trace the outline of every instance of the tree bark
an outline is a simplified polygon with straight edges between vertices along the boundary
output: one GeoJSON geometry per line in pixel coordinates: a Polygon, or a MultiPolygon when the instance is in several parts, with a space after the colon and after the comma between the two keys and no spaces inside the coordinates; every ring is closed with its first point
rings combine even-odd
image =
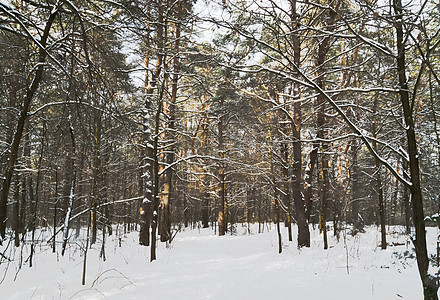
{"type": "MultiPolygon", "coordinates": [[[[327,213],[327,198],[329,194],[329,188],[330,188],[328,172],[328,161],[326,155],[329,146],[325,143],[322,143],[321,165],[320,170],[322,178],[321,205],[321,220],[320,220],[323,231],[324,249],[328,248],[327,239],[326,221],[327,213]]],[[[325,68],[324,64],[326,59],[326,56],[330,48],[330,40],[331,36],[327,35],[319,41],[317,57],[316,61],[317,73],[316,85],[321,89],[324,89],[325,68]]],[[[317,138],[322,140],[327,136],[325,126],[327,122],[325,114],[325,98],[321,94],[316,97],[316,106],[318,110],[317,117],[317,138]]],[[[327,31],[332,32],[334,31],[334,26],[337,15],[334,11],[328,10],[328,16],[323,21],[325,27],[327,31]]],[[[339,3],[335,4],[339,6],[339,3]]],[[[317,145],[313,146],[317,148],[317,145]]]]}
{"type": "MultiPolygon", "coordinates": [[[[139,194],[143,196],[143,198],[140,204],[140,222],[139,244],[145,246],[150,246],[150,228],[152,216],[152,203],[154,164],[154,154],[152,132],[150,127],[152,116],[152,106],[151,108],[153,90],[150,86],[148,72],[150,57],[149,49],[150,45],[150,37],[148,32],[146,43],[145,72],[145,100],[142,118],[142,127],[143,131],[142,136],[142,144],[140,154],[139,194]]],[[[147,28],[148,30],[150,26],[148,22],[147,28]]],[[[150,15],[150,10],[148,10],[148,15],[150,15]]]]}
{"type": "MultiPolygon", "coordinates": [[[[97,236],[98,226],[98,220],[97,207],[100,201],[101,179],[102,174],[101,165],[101,151],[102,125],[102,115],[101,111],[94,110],[93,115],[94,131],[94,141],[93,164],[92,174],[93,178],[92,184],[91,211],[91,235],[90,244],[92,245],[96,242],[97,236]]],[[[98,106],[97,100],[95,100],[95,105],[98,106]]],[[[92,97],[96,98],[96,95],[92,95],[92,97]]]]}
{"type": "Polygon", "coordinates": [[[292,235],[291,215],[292,211],[291,206],[291,191],[290,187],[291,183],[290,181],[289,166],[289,157],[287,144],[283,144],[282,147],[282,153],[284,162],[283,163],[283,173],[284,186],[286,205],[286,225],[288,229],[288,240],[291,241],[293,240],[292,235]]]}
{"type": "Polygon", "coordinates": [[[56,228],[58,224],[57,223],[58,195],[58,169],[56,166],[55,173],[55,187],[53,200],[54,202],[53,201],[54,208],[53,206],[54,211],[53,216],[53,233],[52,248],[52,252],[55,253],[56,251],[56,228]]]}
{"type": "Polygon", "coordinates": [[[327,250],[328,248],[327,225],[326,227],[327,219],[327,206],[329,190],[328,162],[325,154],[327,147],[323,145],[323,152],[321,156],[320,165],[320,173],[322,185],[321,184],[322,189],[321,194],[321,216],[320,220],[322,232],[323,234],[324,250],[327,250]]]}
{"type": "MultiPolygon", "coordinates": [[[[171,86],[171,98],[169,103],[168,128],[169,141],[171,144],[169,147],[166,159],[166,164],[170,165],[174,162],[175,152],[175,145],[176,141],[175,134],[176,106],[178,86],[178,82],[180,74],[180,63],[179,59],[181,32],[181,25],[183,9],[183,4],[181,0],[179,0],[176,24],[175,41],[174,43],[173,74],[171,86]]],[[[163,242],[171,240],[171,215],[170,206],[173,199],[173,168],[168,168],[165,175],[164,191],[162,205],[162,218],[163,224],[162,223],[161,241],[163,242]]]]}
{"type": "MultiPolygon", "coordinates": [[[[223,116],[220,116],[218,122],[218,135],[219,143],[218,147],[221,160],[219,164],[218,174],[219,180],[219,201],[220,201],[218,209],[218,218],[219,236],[225,235],[226,231],[227,224],[226,217],[226,204],[225,177],[224,170],[225,166],[223,160],[225,155],[224,150],[224,127],[223,116]]],[[[220,108],[223,109],[223,99],[220,99],[220,108]]]]}
{"type": "Polygon", "coordinates": [[[413,104],[410,103],[406,73],[405,48],[403,26],[403,10],[401,0],[393,0],[393,6],[396,19],[394,23],[396,31],[396,44],[398,53],[397,60],[397,67],[399,83],[400,87],[399,92],[400,98],[402,105],[405,122],[408,147],[409,164],[411,184],[410,188],[415,231],[415,240],[413,240],[416,252],[416,256],[418,268],[423,287],[425,300],[438,300],[437,292],[438,288],[437,280],[428,274],[429,262],[426,240],[426,233],[424,220],[423,201],[422,192],[420,184],[420,171],[418,158],[417,141],[415,131],[413,116],[413,104]]]}
{"type": "Polygon", "coordinates": [[[20,218],[19,214],[20,210],[19,206],[20,200],[19,194],[20,190],[20,179],[18,176],[14,176],[16,177],[15,185],[14,204],[13,208],[14,224],[14,243],[15,247],[19,247],[20,245],[20,240],[19,236],[20,230],[20,218]]]}
{"type": "MultiPolygon", "coordinates": [[[[293,157],[292,180],[293,199],[295,207],[298,230],[298,247],[310,247],[310,233],[308,225],[308,219],[306,213],[311,206],[304,203],[301,190],[302,157],[301,138],[301,122],[302,115],[300,102],[296,101],[294,105],[294,124],[292,124],[293,136],[293,157]]],[[[300,42],[298,34],[299,22],[297,10],[297,0],[291,0],[290,2],[292,30],[292,38],[294,49],[294,62],[297,67],[299,67],[300,61],[300,42]]],[[[299,96],[299,90],[295,85],[294,90],[295,96],[299,96]]]]}
{"type": "MultiPolygon", "coordinates": [[[[381,165],[378,159],[375,159],[375,163],[376,171],[375,178],[376,190],[379,208],[379,221],[381,229],[381,249],[387,249],[386,234],[386,225],[384,200],[382,179],[381,178],[381,165]]],[[[377,124],[378,120],[377,119],[377,115],[378,97],[375,97],[373,101],[373,114],[372,133],[373,137],[377,138],[378,133],[377,124]]],[[[376,140],[373,139],[372,146],[378,154],[378,146],[376,140]]]]}
{"type": "Polygon", "coordinates": [[[202,224],[203,228],[208,228],[209,226],[209,204],[210,200],[209,187],[210,181],[209,183],[208,175],[206,175],[204,176],[203,185],[204,193],[203,193],[202,214],[202,224]]]}
{"type": "MultiPolygon", "coordinates": [[[[161,85],[159,88],[159,93],[157,101],[157,109],[155,117],[155,131],[153,143],[153,150],[152,157],[154,160],[154,164],[153,168],[154,176],[153,174],[154,182],[152,200],[152,208],[153,212],[152,221],[150,256],[150,261],[156,260],[157,231],[159,218],[159,193],[160,185],[159,162],[158,150],[160,123],[160,117],[163,107],[163,101],[167,72],[164,72],[164,77],[161,85]]],[[[163,61],[166,61],[164,45],[164,36],[166,36],[166,28],[164,25],[164,5],[161,1],[159,5],[159,12],[157,26],[158,48],[161,53],[158,54],[155,74],[153,74],[152,82],[151,84],[153,90],[161,73],[163,61]]]]}
{"type": "Polygon", "coordinates": [[[70,217],[72,213],[72,210],[75,196],[76,176],[76,144],[73,126],[71,118],[71,113],[69,116],[69,131],[71,139],[72,154],[71,163],[71,168],[72,176],[71,174],[70,192],[67,210],[64,222],[63,235],[63,239],[62,250],[61,254],[64,255],[68,239],[68,235],[70,222],[70,217]]]}

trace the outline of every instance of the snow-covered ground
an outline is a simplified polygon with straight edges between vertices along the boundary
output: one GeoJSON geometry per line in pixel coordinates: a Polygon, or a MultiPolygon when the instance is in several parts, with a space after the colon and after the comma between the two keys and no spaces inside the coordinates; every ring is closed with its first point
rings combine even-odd
{"type": "MultiPolygon", "coordinates": [[[[329,250],[323,250],[322,237],[317,229],[311,232],[312,244],[310,248],[298,250],[295,241],[287,242],[287,229],[283,227],[283,253],[278,255],[277,236],[274,226],[266,226],[263,234],[257,234],[257,226],[251,227],[251,234],[247,234],[247,228],[237,225],[237,235],[215,236],[211,229],[187,229],[177,234],[171,246],[167,249],[164,243],[159,243],[157,251],[157,261],[149,262],[149,247],[138,246],[138,232],[121,235],[120,241],[115,234],[106,240],[106,260],[99,259],[100,241],[88,251],[86,286],[81,285],[83,261],[83,241],[78,242],[72,241],[64,257],[60,256],[60,248],[53,254],[50,245],[42,244],[37,246],[34,265],[31,269],[25,261],[17,275],[21,248],[6,247],[6,242],[0,249],[8,256],[15,254],[15,259],[9,263],[2,260],[0,267],[0,299],[169,299],[222,299],[338,299],[422,299],[422,290],[415,259],[403,255],[407,249],[411,253],[412,245],[407,243],[407,237],[400,234],[403,229],[390,227],[387,238],[389,243],[403,243],[404,245],[389,246],[387,250],[378,249],[380,234],[376,227],[369,227],[366,233],[353,237],[347,233],[345,240],[343,231],[339,242],[329,233],[329,250]]],[[[436,241],[437,229],[429,227],[428,236],[432,251],[436,241]]],[[[23,254],[23,262],[27,259],[27,254],[23,254]]],[[[29,250],[26,245],[22,253],[29,250]]],[[[45,233],[41,232],[41,239],[45,233]]]]}

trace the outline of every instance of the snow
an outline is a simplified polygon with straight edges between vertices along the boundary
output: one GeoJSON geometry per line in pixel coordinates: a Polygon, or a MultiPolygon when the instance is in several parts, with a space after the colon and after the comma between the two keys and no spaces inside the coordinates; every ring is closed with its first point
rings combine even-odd
{"type": "MultiPolygon", "coordinates": [[[[37,246],[34,266],[30,269],[25,261],[15,280],[21,248],[15,248],[11,245],[5,250],[7,242],[0,249],[10,257],[15,253],[15,260],[9,263],[3,260],[0,266],[0,280],[6,275],[0,287],[2,299],[176,299],[285,299],[326,299],[422,299],[422,289],[415,260],[403,254],[406,250],[411,251],[411,245],[407,243],[408,237],[401,234],[402,228],[388,228],[388,243],[399,242],[405,245],[391,246],[386,250],[379,249],[380,233],[375,227],[369,227],[366,233],[353,236],[347,234],[345,247],[343,231],[339,242],[329,233],[329,250],[323,250],[322,237],[317,230],[311,230],[311,248],[296,249],[296,242],[286,241],[287,229],[283,227],[283,253],[277,254],[277,237],[275,227],[266,225],[264,234],[257,234],[257,225],[252,225],[251,234],[247,234],[247,228],[237,224],[237,234],[218,237],[210,228],[180,231],[168,249],[164,242],[158,245],[156,262],[149,263],[149,247],[138,246],[138,232],[121,234],[121,226],[115,228],[114,235],[106,239],[106,262],[99,258],[101,241],[91,247],[87,256],[87,269],[86,286],[81,285],[83,254],[79,247],[85,245],[85,239],[70,242],[64,257],[59,254],[60,248],[53,254],[49,244],[41,243],[37,246]]],[[[435,229],[429,228],[428,240],[434,245],[436,233],[435,229]]],[[[52,234],[49,230],[39,232],[41,239],[52,234]]],[[[23,260],[27,259],[28,245],[23,248],[23,260]]]]}

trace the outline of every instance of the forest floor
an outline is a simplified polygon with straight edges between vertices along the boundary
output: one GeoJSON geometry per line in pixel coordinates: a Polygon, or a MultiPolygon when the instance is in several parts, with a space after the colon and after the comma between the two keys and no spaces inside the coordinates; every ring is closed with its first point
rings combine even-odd
{"type": "MultiPolygon", "coordinates": [[[[276,227],[265,225],[264,233],[258,234],[258,225],[251,225],[250,232],[240,224],[233,235],[216,236],[211,229],[187,229],[179,232],[169,247],[162,243],[158,244],[156,261],[149,263],[149,247],[138,246],[138,232],[118,235],[117,231],[106,239],[106,261],[100,258],[101,240],[88,251],[86,285],[81,285],[84,240],[71,241],[63,258],[58,247],[54,254],[50,245],[44,242],[37,246],[32,269],[27,261],[29,245],[17,248],[4,244],[0,250],[6,256],[15,258],[8,262],[3,257],[0,267],[0,299],[131,299],[180,299],[229,299],[338,299],[422,299],[422,290],[412,246],[400,227],[389,227],[387,234],[389,246],[387,250],[380,250],[380,231],[375,227],[368,227],[366,232],[351,236],[349,230],[341,232],[339,242],[329,231],[329,250],[323,250],[322,236],[317,229],[311,231],[311,248],[296,249],[296,227],[293,227],[294,242],[287,241],[287,229],[282,226],[283,242],[283,252],[278,254],[276,227]],[[22,256],[22,268],[18,268],[22,256]]],[[[435,243],[438,232],[436,228],[428,228],[428,237],[431,253],[435,253],[435,243]]],[[[43,230],[37,235],[43,241],[50,233],[43,230]]]]}

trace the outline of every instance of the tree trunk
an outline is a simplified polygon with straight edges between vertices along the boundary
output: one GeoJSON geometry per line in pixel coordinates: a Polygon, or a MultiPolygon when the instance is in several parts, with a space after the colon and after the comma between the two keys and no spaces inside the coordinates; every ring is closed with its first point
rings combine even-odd
{"type": "Polygon", "coordinates": [[[313,142],[312,149],[309,154],[309,157],[305,171],[304,186],[304,201],[306,209],[306,217],[309,223],[310,221],[312,206],[312,184],[313,174],[316,163],[319,145],[313,142]]]}
{"type": "Polygon", "coordinates": [[[359,215],[359,198],[360,200],[359,193],[360,188],[359,181],[359,176],[358,153],[358,143],[356,139],[353,139],[351,145],[351,154],[352,160],[350,180],[351,186],[351,200],[352,216],[354,228],[357,231],[363,231],[363,223],[359,215]]]}
{"type": "Polygon", "coordinates": [[[208,179],[208,175],[206,175],[204,176],[203,185],[204,193],[202,207],[202,222],[203,228],[208,228],[209,226],[209,206],[210,198],[209,189],[209,185],[210,183],[208,179]]]}
{"type": "Polygon", "coordinates": [[[278,252],[282,254],[282,239],[280,225],[280,215],[278,193],[277,190],[276,177],[274,165],[274,142],[275,136],[279,129],[278,121],[276,115],[273,118],[273,123],[272,128],[270,134],[270,138],[269,142],[270,142],[269,150],[270,160],[271,182],[272,187],[273,191],[273,197],[272,199],[275,207],[274,214],[274,219],[277,231],[278,241],[278,252]]]}
{"type": "Polygon", "coordinates": [[[56,231],[57,223],[58,195],[58,168],[56,168],[55,173],[55,187],[54,196],[53,201],[54,199],[53,205],[54,203],[53,224],[53,233],[52,248],[52,252],[55,253],[56,251],[56,231]]]}
{"type": "Polygon", "coordinates": [[[282,253],[282,238],[280,226],[280,217],[279,200],[277,197],[276,187],[274,187],[274,192],[275,212],[275,216],[277,229],[278,243],[278,252],[281,253],[282,253]]]}
{"type": "MultiPolygon", "coordinates": [[[[327,239],[326,221],[327,213],[327,198],[329,194],[329,189],[328,162],[326,156],[328,146],[326,143],[322,142],[321,166],[320,171],[322,178],[321,205],[321,227],[323,231],[324,245],[324,249],[328,248],[327,239]]],[[[321,40],[318,45],[318,50],[316,64],[318,76],[316,80],[316,84],[320,89],[324,89],[325,67],[324,65],[330,45],[330,36],[327,36],[321,40]]],[[[318,129],[317,138],[321,141],[327,136],[326,131],[324,127],[327,123],[325,112],[325,101],[323,95],[318,95],[316,99],[316,106],[318,110],[317,117],[317,131],[318,129]]],[[[323,22],[326,29],[331,32],[335,29],[333,27],[337,16],[335,12],[329,11],[329,16],[324,19],[323,22]]]]}
{"type": "Polygon", "coordinates": [[[69,119],[70,123],[69,125],[69,129],[71,140],[72,153],[71,164],[71,170],[72,174],[71,177],[70,192],[68,205],[66,214],[64,222],[63,235],[63,239],[62,250],[61,254],[64,255],[68,239],[68,235],[71,215],[75,196],[76,174],[76,144],[71,114],[69,114],[69,119]]]}
{"type": "MultiPolygon", "coordinates": [[[[218,139],[219,144],[218,147],[221,160],[218,171],[219,183],[219,202],[220,200],[218,211],[218,218],[219,236],[225,235],[227,230],[226,209],[225,180],[225,176],[224,171],[225,167],[223,159],[225,158],[224,147],[224,127],[223,116],[220,116],[218,122],[218,139]]],[[[223,99],[220,99],[220,109],[223,109],[223,99]]]]}
{"type": "Polygon", "coordinates": [[[20,234],[20,218],[19,214],[20,210],[19,205],[20,199],[19,195],[20,189],[20,179],[18,176],[14,176],[16,177],[15,184],[14,204],[13,208],[14,224],[14,243],[15,247],[19,247],[20,243],[19,232],[20,234]]]}
{"type": "Polygon", "coordinates": [[[393,6],[396,18],[394,25],[396,30],[396,44],[398,53],[397,62],[397,66],[400,89],[399,92],[400,98],[403,108],[408,146],[409,164],[411,184],[410,188],[415,230],[415,240],[413,240],[416,252],[416,256],[419,272],[423,287],[425,300],[438,300],[437,292],[438,288],[437,280],[428,274],[429,262],[426,240],[426,233],[424,219],[423,203],[422,192],[420,184],[420,173],[418,157],[417,142],[414,125],[412,105],[410,103],[406,74],[405,48],[403,26],[403,10],[401,0],[393,0],[393,6]]]}
{"type": "Polygon", "coordinates": [[[225,190],[223,167],[220,167],[220,172],[219,176],[220,182],[220,190],[219,194],[220,196],[220,200],[218,214],[218,218],[219,236],[225,235],[226,231],[226,227],[227,225],[225,215],[226,211],[225,190]]]}
{"type": "MultiPolygon", "coordinates": [[[[82,151],[80,146],[79,154],[81,158],[78,158],[79,160],[77,168],[78,172],[77,178],[78,185],[76,199],[77,199],[75,202],[74,209],[81,209],[83,200],[81,199],[83,194],[83,184],[82,186],[84,171],[83,173],[84,167],[84,155],[81,155],[82,151]]],[[[81,216],[78,216],[75,220],[75,238],[77,238],[80,236],[81,226],[81,216]]]]}
{"type": "MultiPolygon", "coordinates": [[[[406,234],[411,234],[411,211],[410,198],[409,189],[405,184],[403,187],[403,196],[405,221],[405,225],[406,231],[405,229],[406,234]]],[[[402,166],[404,172],[407,172],[408,168],[408,164],[404,159],[402,166]]]]}
{"type": "MultiPolygon", "coordinates": [[[[157,232],[159,217],[159,188],[160,190],[159,157],[158,152],[160,117],[163,107],[163,99],[165,90],[166,76],[166,72],[164,72],[164,76],[159,92],[158,105],[155,118],[155,130],[153,146],[153,151],[154,167],[153,169],[154,173],[153,200],[152,204],[153,208],[152,227],[151,238],[150,257],[150,261],[156,260],[156,254],[157,232]]],[[[163,5],[160,5],[159,10],[158,27],[158,31],[157,33],[159,37],[160,43],[159,49],[163,49],[163,40],[162,42],[163,34],[163,5]]],[[[158,56],[156,74],[152,81],[153,89],[156,84],[155,83],[159,78],[161,68],[164,58],[161,54],[158,56]]]]}
{"type": "Polygon", "coordinates": [[[327,207],[329,188],[328,164],[325,153],[327,151],[327,147],[325,145],[323,148],[323,152],[321,156],[320,166],[320,171],[322,183],[321,200],[321,225],[323,236],[324,250],[328,249],[328,245],[327,228],[326,224],[327,222],[327,207]]]}
{"type": "Polygon", "coordinates": [[[26,205],[27,199],[26,200],[27,194],[27,180],[28,180],[26,176],[22,176],[21,191],[20,211],[20,228],[22,235],[22,240],[24,240],[24,237],[26,233],[26,213],[27,213],[26,209],[26,205]]]}
{"type": "Polygon", "coordinates": [[[89,245],[90,229],[91,220],[90,219],[90,213],[89,215],[89,219],[87,223],[87,228],[86,243],[84,249],[83,261],[82,278],[82,285],[85,285],[86,279],[86,271],[87,257],[89,245]]]}
{"type": "Polygon", "coordinates": [[[283,163],[283,172],[284,178],[283,176],[284,184],[284,190],[286,194],[285,196],[286,206],[286,225],[288,229],[288,240],[291,241],[293,240],[292,235],[291,214],[292,213],[291,206],[291,196],[289,166],[289,159],[287,143],[282,145],[283,158],[284,162],[283,163]]]}
{"type": "MultiPolygon", "coordinates": [[[[92,200],[90,205],[91,211],[91,235],[90,244],[93,245],[96,241],[97,237],[98,225],[97,227],[98,221],[97,207],[100,201],[101,179],[102,174],[101,165],[101,151],[102,125],[102,114],[100,111],[94,110],[93,120],[94,124],[94,148],[92,176],[93,176],[92,187],[92,200]]],[[[97,100],[96,100],[94,105],[98,105],[97,100]]],[[[93,97],[97,97],[94,94],[93,97]]]]}
{"type": "MultiPolygon", "coordinates": [[[[169,103],[168,128],[169,141],[171,144],[169,147],[166,159],[166,165],[169,166],[174,162],[176,137],[175,136],[176,106],[178,86],[178,81],[180,73],[180,66],[179,55],[180,49],[181,27],[182,14],[183,10],[183,5],[182,1],[178,1],[178,10],[176,22],[175,42],[174,43],[173,74],[171,88],[171,98],[169,103]]],[[[163,242],[171,240],[171,215],[170,206],[173,199],[173,168],[168,168],[165,175],[164,191],[162,205],[162,222],[163,220],[161,235],[161,241],[163,242]]]]}
{"type": "Polygon", "coordinates": [[[384,249],[383,250],[387,248],[386,235],[386,225],[385,208],[384,204],[383,187],[380,172],[380,165],[376,165],[377,169],[376,180],[377,194],[378,192],[379,208],[380,225],[381,229],[381,249],[384,249]]]}
{"type": "MultiPolygon", "coordinates": [[[[302,116],[300,103],[298,100],[294,105],[294,124],[292,124],[293,136],[293,157],[292,180],[293,199],[295,207],[298,230],[298,247],[310,247],[310,233],[308,225],[308,219],[306,212],[311,206],[305,205],[301,190],[302,157],[301,138],[301,120],[302,116]]],[[[291,0],[290,2],[292,30],[292,38],[294,49],[294,63],[299,68],[301,51],[300,46],[300,42],[297,30],[299,29],[299,22],[297,10],[297,0],[291,0]]],[[[295,85],[294,90],[295,96],[299,96],[299,90],[295,85]]]]}
{"type": "Polygon", "coordinates": [[[39,57],[35,75],[30,86],[26,91],[26,95],[23,104],[22,109],[20,113],[12,143],[9,150],[8,160],[5,173],[2,189],[0,196],[0,236],[5,239],[7,210],[7,203],[14,167],[17,159],[20,142],[22,137],[25,123],[27,118],[30,105],[41,81],[47,53],[45,48],[51,27],[59,11],[59,8],[52,10],[45,25],[41,39],[39,43],[41,46],[38,53],[39,57]]]}
{"type": "MultiPolygon", "coordinates": [[[[381,165],[378,159],[375,159],[376,174],[375,175],[376,190],[379,207],[379,219],[381,230],[381,249],[387,249],[386,234],[386,225],[384,200],[383,191],[383,186],[381,178],[381,174],[380,169],[381,169],[381,165]]],[[[378,120],[376,115],[378,102],[378,97],[375,96],[373,106],[373,113],[372,136],[376,139],[378,134],[377,125],[378,120]]],[[[372,145],[375,151],[378,152],[378,146],[376,140],[373,140],[372,145]]]]}
{"type": "MultiPolygon", "coordinates": [[[[148,32],[146,44],[145,73],[145,100],[143,114],[141,117],[143,130],[142,137],[142,145],[140,153],[140,160],[139,189],[139,193],[144,197],[140,204],[140,222],[139,244],[145,246],[150,246],[150,228],[152,216],[152,196],[153,190],[154,156],[153,141],[151,129],[152,109],[152,96],[153,90],[149,85],[149,80],[148,73],[150,54],[149,55],[150,37],[148,32]]],[[[150,22],[147,27],[147,30],[150,26],[150,22]]]]}

